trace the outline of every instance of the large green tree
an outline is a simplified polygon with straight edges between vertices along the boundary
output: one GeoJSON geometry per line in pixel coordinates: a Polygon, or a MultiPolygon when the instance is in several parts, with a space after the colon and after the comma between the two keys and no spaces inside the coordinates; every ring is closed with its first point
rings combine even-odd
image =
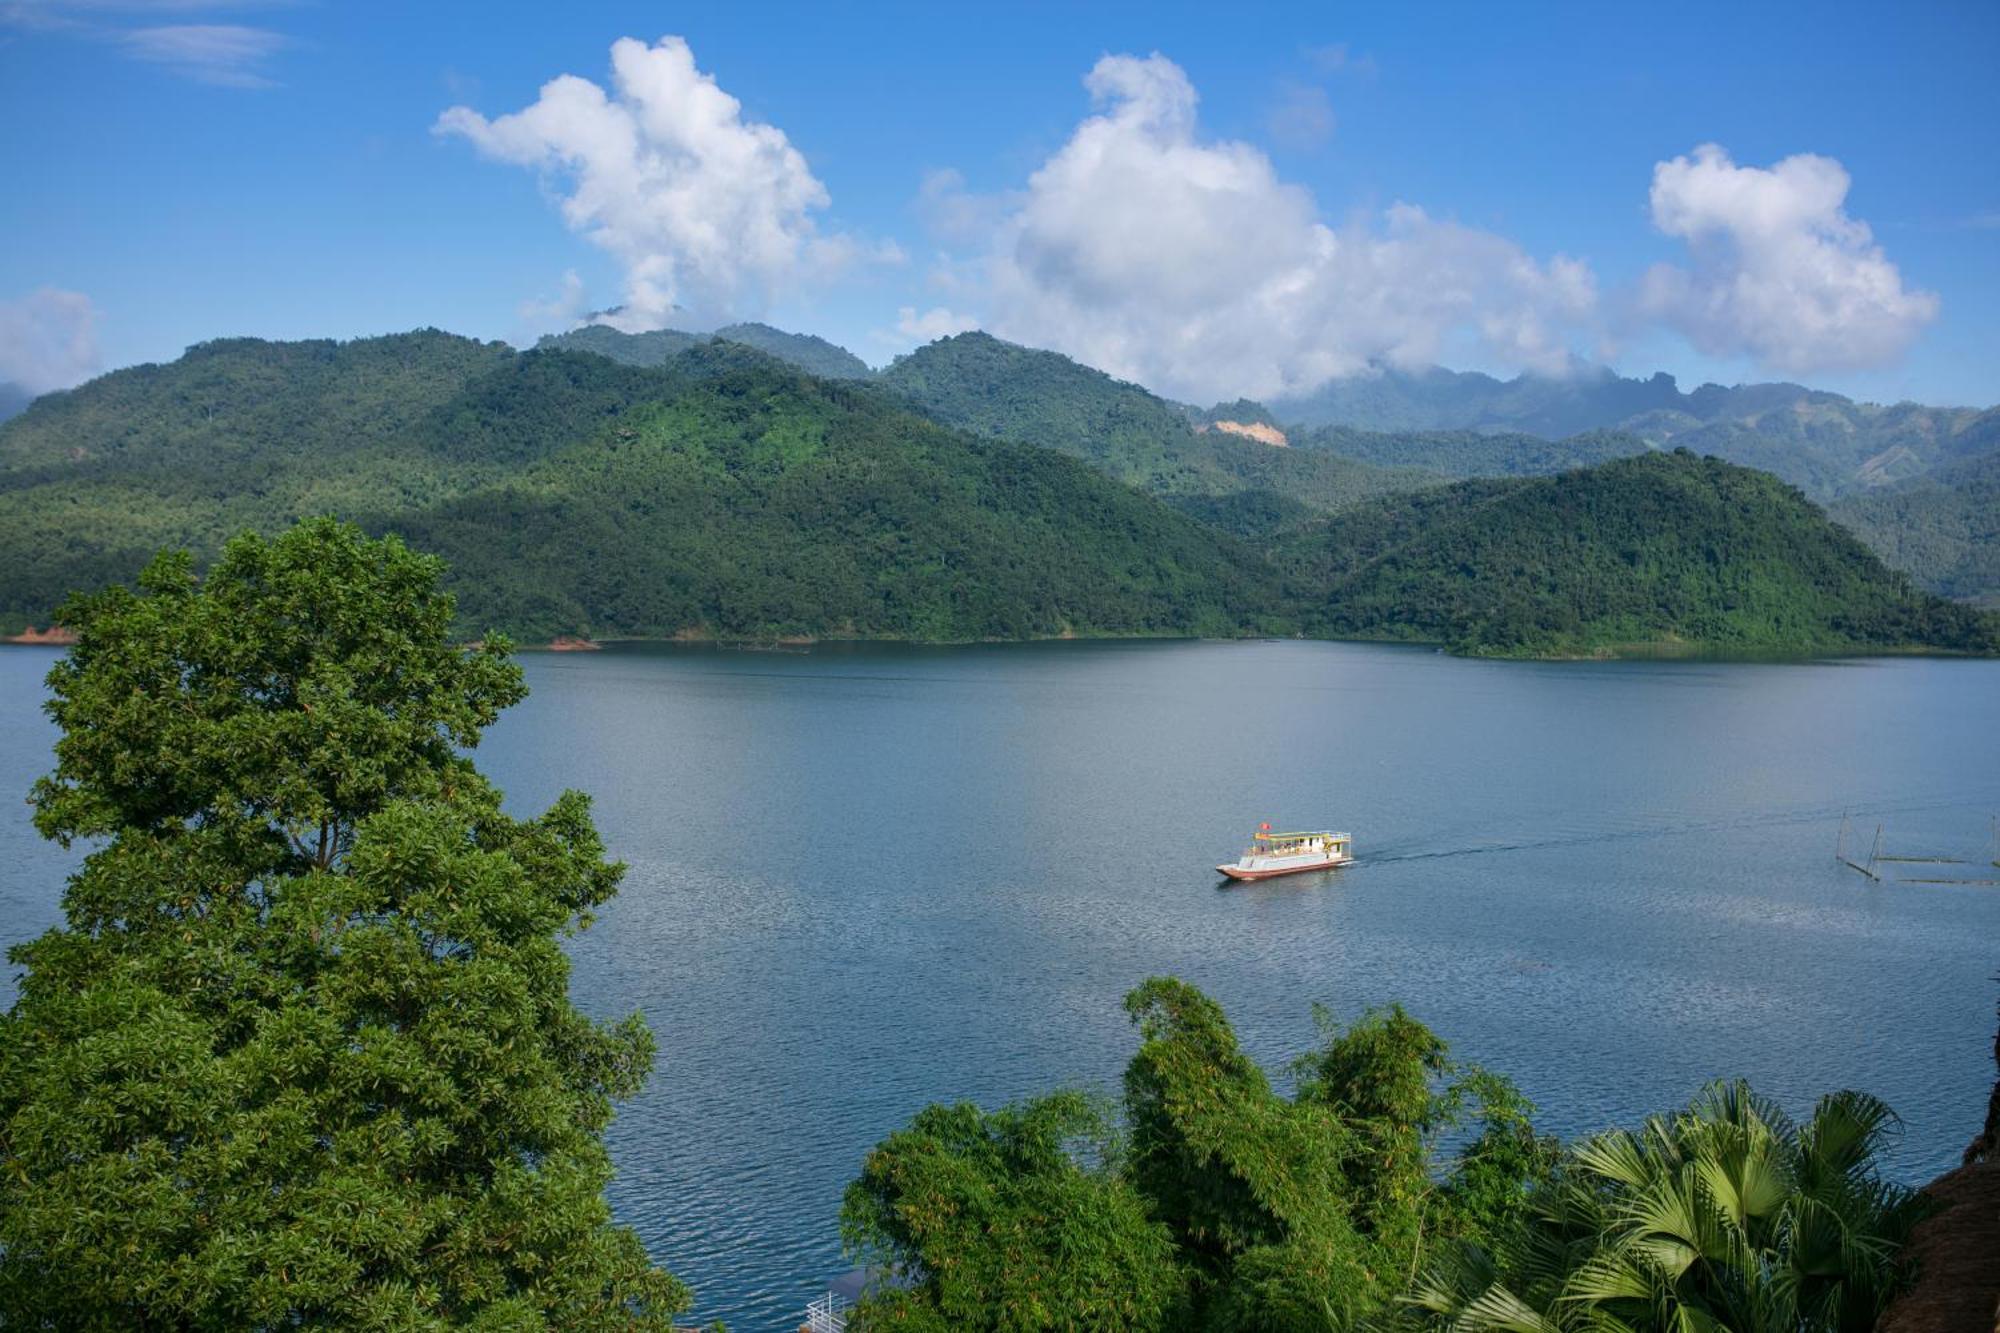
{"type": "Polygon", "coordinates": [[[986,1114],[973,1105],[931,1106],[870,1153],[846,1196],[842,1226],[851,1246],[892,1280],[878,1284],[859,1313],[870,1329],[946,1330],[972,1328],[1027,1330],[1061,1327],[1145,1331],[1179,1326],[1189,1279],[1165,1227],[1150,1216],[1145,1202],[1119,1172],[1120,1145],[1101,1107],[1072,1091],[986,1114]]]}
{"type": "Polygon", "coordinates": [[[636,1017],[604,1027],[570,1005],[561,938],[613,894],[622,868],[607,861],[583,795],[568,792],[541,818],[514,820],[464,753],[525,687],[500,640],[472,652],[453,646],[439,562],[331,521],[312,521],[274,540],[238,538],[200,582],[184,555],[158,558],[138,584],[73,601],[64,614],[80,641],[50,677],[58,766],[34,791],[37,824],[50,837],[94,846],[64,894],[66,923],[9,955],[25,969],[18,1002],[0,1022],[0,1325],[28,1328],[665,1328],[688,1295],[608,1213],[603,1131],[616,1098],[635,1092],[651,1065],[652,1039],[636,1017]]]}

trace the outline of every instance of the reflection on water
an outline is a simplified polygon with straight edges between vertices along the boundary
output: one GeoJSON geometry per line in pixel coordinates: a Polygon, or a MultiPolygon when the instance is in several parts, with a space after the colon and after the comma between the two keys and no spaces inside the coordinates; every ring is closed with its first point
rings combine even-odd
{"type": "MultiPolygon", "coordinates": [[[[1178,973],[1222,1000],[1251,1050],[1274,1067],[1311,1041],[1315,1000],[1345,1015],[1397,999],[1448,1037],[1456,1054],[1512,1074],[1541,1106],[1545,1127],[1570,1135],[1679,1104],[1707,1077],[1743,1074],[1800,1111],[1821,1091],[1858,1086],[1886,1096],[1908,1123],[1893,1164],[1914,1182],[1953,1162],[1984,1106],[2000,924],[2000,889],[1904,884],[1894,876],[1977,872],[2000,799],[2000,663],[1907,660],[1795,665],[1670,662],[1535,665],[1466,662],[1418,650],[1303,643],[1068,644],[955,649],[825,648],[803,656],[652,647],[526,659],[534,695],[494,729],[479,757],[521,812],[543,807],[566,785],[592,791],[606,839],[630,868],[622,894],[574,946],[578,1001],[604,1017],[643,1010],[661,1043],[656,1075],[613,1126],[614,1207],[700,1295],[699,1314],[741,1329],[782,1329],[841,1262],[834,1225],[841,1191],[867,1148],[931,1099],[1003,1102],[1071,1082],[1112,1089],[1134,1043],[1118,1002],[1145,975],[1178,973]],[[1361,864],[1339,871],[1223,888],[1212,869],[1262,820],[1352,830],[1361,864]],[[1834,830],[1847,809],[1897,851],[1977,858],[1972,868],[1903,868],[1876,885],[1833,863],[1834,830]]],[[[64,855],[34,840],[23,806],[0,807],[0,930],[11,943],[54,921],[64,855]]],[[[49,762],[36,685],[49,654],[0,653],[0,790],[19,793],[49,762]]]]}

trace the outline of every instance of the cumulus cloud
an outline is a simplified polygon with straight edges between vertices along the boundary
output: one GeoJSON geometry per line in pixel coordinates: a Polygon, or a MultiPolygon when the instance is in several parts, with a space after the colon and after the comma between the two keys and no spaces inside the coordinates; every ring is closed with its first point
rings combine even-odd
{"type": "Polygon", "coordinates": [[[1844,211],[1851,178],[1837,160],[1810,154],[1794,155],[1769,168],[1737,166],[1723,148],[1709,144],[1655,167],[1651,193],[1652,218],[1659,231],[1687,242],[1693,267],[1658,264],[1644,276],[1638,297],[1641,313],[1676,328],[1700,350],[1715,355],[1748,355],[1768,367],[1791,374],[1881,366],[1899,356],[1939,311],[1936,294],[1908,289],[1867,226],[1844,211]]]}
{"type": "Polygon", "coordinates": [[[1382,362],[1408,366],[1434,362],[1447,344],[1469,338],[1496,361],[1554,373],[1570,366],[1569,340],[1594,314],[1597,285],[1585,264],[1560,256],[1543,263],[1499,235],[1437,218],[1408,203],[1335,226],[1322,218],[1308,190],[1280,178],[1267,155],[1247,143],[1206,139],[1198,130],[1196,91],[1178,65],[1158,56],[1106,56],[1089,73],[1085,84],[1097,108],[1007,203],[983,256],[971,262],[987,312],[982,324],[1003,337],[1064,351],[1097,367],[1174,395],[1203,400],[1300,392],[1382,362]]]}
{"type": "Polygon", "coordinates": [[[91,300],[82,293],[44,286],[17,300],[0,300],[0,381],[11,382],[37,394],[71,386],[94,374],[101,364],[96,338],[97,312],[91,300]]]}
{"type": "Polygon", "coordinates": [[[569,226],[617,258],[625,274],[624,302],[605,322],[633,330],[660,327],[672,314],[694,323],[760,314],[780,295],[833,274],[861,253],[852,239],[821,232],[815,216],[828,206],[829,194],[781,129],[744,118],[741,104],[698,68],[687,42],[671,35],[652,46],[627,37],[612,45],[612,89],[566,74],[544,85],[536,102],[519,112],[490,119],[465,106],[453,106],[436,121],[435,132],[464,137],[488,158],[541,171],[569,226]]]}

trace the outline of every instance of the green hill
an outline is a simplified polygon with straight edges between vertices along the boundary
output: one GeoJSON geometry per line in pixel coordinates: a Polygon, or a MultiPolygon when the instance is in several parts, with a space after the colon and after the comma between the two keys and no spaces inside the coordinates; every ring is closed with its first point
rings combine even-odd
{"type": "Polygon", "coordinates": [[[588,351],[631,365],[660,366],[695,345],[715,340],[745,344],[816,376],[831,379],[868,379],[875,373],[864,361],[840,346],[816,336],[790,333],[759,323],[743,323],[723,327],[710,334],[692,334],[669,329],[631,335],[603,325],[589,325],[561,334],[543,337],[537,349],[588,351]]]}
{"type": "Polygon", "coordinates": [[[52,395],[0,430],[0,630],[41,622],[69,590],[130,578],[151,551],[174,544],[207,556],[243,527],[274,531],[307,514],[330,512],[404,535],[450,559],[467,624],[524,634],[853,634],[945,639],[1089,633],[1224,633],[1267,623],[1270,581],[1256,559],[1229,540],[1065,457],[943,430],[874,387],[816,380],[733,342],[698,346],[656,370],[568,351],[527,353],[429,333],[337,344],[209,343],[177,362],[116,373],[68,394],[52,395]]]}
{"type": "Polygon", "coordinates": [[[1556,655],[1693,649],[1790,653],[1927,647],[1959,651],[2000,652],[2000,621],[1915,589],[1797,492],[1772,476],[1675,450],[1625,459],[1552,477],[1470,482],[1371,503],[1290,536],[1279,550],[1305,625],[1319,633],[1438,642],[1464,652],[1500,655],[1556,655]]]}
{"type": "Polygon", "coordinates": [[[1023,441],[1078,457],[1114,478],[1203,516],[1333,512],[1371,497],[1435,483],[1435,476],[1378,469],[1326,451],[1280,447],[1217,430],[1197,431],[1185,409],[1056,353],[1020,347],[979,332],[936,341],[896,360],[882,372],[881,381],[939,422],[991,437],[1023,441]]]}
{"type": "MultiPolygon", "coordinates": [[[[1889,564],[1910,574],[1918,583],[1940,594],[2000,606],[2000,443],[1991,452],[1955,463],[1900,484],[1845,499],[1832,506],[1833,517],[1858,535],[1889,564]]],[[[1992,434],[2000,437],[2000,409],[1985,415],[1992,434]]]]}

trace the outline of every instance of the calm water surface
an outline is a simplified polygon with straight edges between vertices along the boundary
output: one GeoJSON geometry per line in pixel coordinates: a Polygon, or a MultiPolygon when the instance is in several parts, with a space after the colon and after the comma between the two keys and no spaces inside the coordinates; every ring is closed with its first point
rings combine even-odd
{"type": "MultiPolygon", "coordinates": [[[[1001,1103],[1068,1083],[1113,1088],[1134,1043],[1119,999],[1148,974],[1178,973],[1217,996],[1253,1052],[1273,1067],[1311,1043],[1314,1001],[1347,1016],[1396,999],[1439,1030],[1459,1055],[1511,1074],[1539,1105],[1545,1128],[1571,1135],[1677,1105],[1714,1075],[1745,1075],[1798,1111],[1837,1087],[1876,1091],[1905,1117],[1893,1171],[1915,1183],[1953,1163],[1984,1109],[2000,943],[2000,889],[1895,883],[1895,875],[1990,875],[1989,820],[2000,807],[2000,663],[1910,660],[1802,664],[1482,664],[1409,649],[1303,643],[1073,643],[962,649],[826,649],[799,655],[643,648],[525,659],[533,696],[492,731],[479,757],[521,813],[541,809],[568,785],[595,793],[600,828],[630,870],[621,895],[574,946],[576,998],[598,1016],[643,1011],[660,1042],[656,1073],[614,1125],[614,1208],[699,1295],[698,1315],[749,1330],[791,1328],[803,1303],[844,1268],[834,1227],[841,1191],[867,1148],[932,1099],[1001,1103]],[[1264,820],[1351,829],[1362,865],[1224,890],[1210,868],[1264,820]],[[1891,851],[1966,857],[1971,866],[1897,867],[1877,885],[1832,862],[1834,834],[1846,808],[1891,851]]],[[[16,796],[50,763],[39,681],[54,655],[15,648],[0,663],[0,936],[9,944],[53,924],[68,856],[36,840],[16,796]]]]}

